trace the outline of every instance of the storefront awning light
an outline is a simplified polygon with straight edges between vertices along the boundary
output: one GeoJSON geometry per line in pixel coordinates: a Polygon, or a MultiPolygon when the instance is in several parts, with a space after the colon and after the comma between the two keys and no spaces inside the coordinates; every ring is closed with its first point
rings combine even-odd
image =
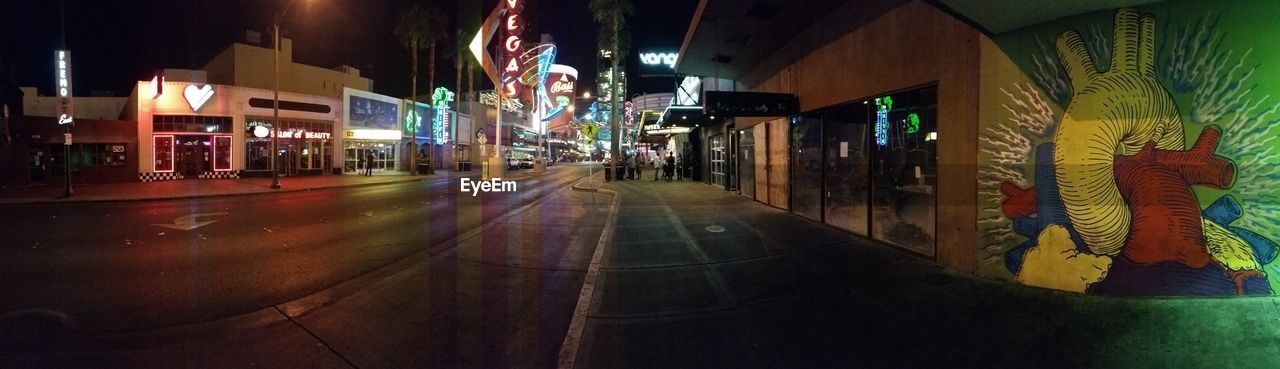
{"type": "Polygon", "coordinates": [[[384,130],[362,129],[354,129],[346,131],[345,137],[349,139],[380,140],[399,140],[401,137],[401,133],[397,130],[384,130]]]}

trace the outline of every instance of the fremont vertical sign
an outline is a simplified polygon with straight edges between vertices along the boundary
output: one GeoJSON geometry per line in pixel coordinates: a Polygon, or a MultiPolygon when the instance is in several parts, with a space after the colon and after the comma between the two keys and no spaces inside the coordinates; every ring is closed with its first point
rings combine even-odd
{"type": "Polygon", "coordinates": [[[71,70],[70,69],[71,60],[70,51],[66,50],[57,50],[55,53],[55,88],[58,101],[57,110],[59,124],[70,124],[73,122],[74,110],[72,99],[71,70]]]}

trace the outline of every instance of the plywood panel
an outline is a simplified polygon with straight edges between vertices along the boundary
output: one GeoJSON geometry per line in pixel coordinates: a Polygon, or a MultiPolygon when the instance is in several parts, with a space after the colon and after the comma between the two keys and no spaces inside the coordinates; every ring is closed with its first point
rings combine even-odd
{"type": "Polygon", "coordinates": [[[768,189],[768,181],[770,177],[767,168],[769,163],[768,152],[768,145],[766,124],[758,124],[751,128],[755,143],[753,148],[755,161],[754,164],[754,184],[755,188],[754,193],[757,200],[767,204],[770,203],[770,197],[768,189]]]}
{"type": "Polygon", "coordinates": [[[789,205],[788,152],[788,126],[785,119],[768,122],[768,139],[769,145],[768,149],[769,165],[768,170],[769,204],[783,209],[789,209],[789,205]]]}

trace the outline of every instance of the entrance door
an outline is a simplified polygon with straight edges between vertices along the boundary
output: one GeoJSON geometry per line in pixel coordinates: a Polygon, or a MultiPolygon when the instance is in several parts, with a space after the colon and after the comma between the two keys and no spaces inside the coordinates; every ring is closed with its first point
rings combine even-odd
{"type": "Polygon", "coordinates": [[[755,163],[756,159],[754,155],[755,147],[753,129],[745,129],[739,133],[740,138],[738,148],[738,169],[739,177],[738,179],[740,194],[749,198],[755,199],[755,163]]]}
{"type": "Polygon", "coordinates": [[[40,184],[45,181],[48,166],[46,164],[49,157],[48,146],[42,146],[32,145],[29,149],[28,159],[30,171],[30,178],[33,185],[40,184]]]}
{"type": "Polygon", "coordinates": [[[288,176],[297,176],[301,162],[299,149],[297,145],[293,144],[291,139],[289,144],[285,144],[280,155],[281,159],[283,163],[280,170],[280,174],[288,176]]]}
{"type": "Polygon", "coordinates": [[[205,171],[211,171],[211,152],[209,148],[211,143],[210,136],[176,136],[177,150],[176,158],[177,162],[176,170],[180,172],[185,178],[196,178],[205,171]]]}

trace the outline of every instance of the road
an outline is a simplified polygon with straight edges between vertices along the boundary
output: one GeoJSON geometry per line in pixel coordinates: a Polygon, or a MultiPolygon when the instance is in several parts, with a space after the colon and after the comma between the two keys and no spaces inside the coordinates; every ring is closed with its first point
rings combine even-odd
{"type": "Polygon", "coordinates": [[[518,182],[518,191],[510,193],[483,193],[476,197],[460,193],[458,179],[432,178],[422,182],[263,195],[144,202],[0,206],[0,300],[0,313],[38,309],[64,314],[77,332],[118,332],[139,331],[228,318],[302,298],[427,250],[435,254],[450,252],[454,237],[587,176],[587,166],[561,164],[545,175],[518,182]]]}

